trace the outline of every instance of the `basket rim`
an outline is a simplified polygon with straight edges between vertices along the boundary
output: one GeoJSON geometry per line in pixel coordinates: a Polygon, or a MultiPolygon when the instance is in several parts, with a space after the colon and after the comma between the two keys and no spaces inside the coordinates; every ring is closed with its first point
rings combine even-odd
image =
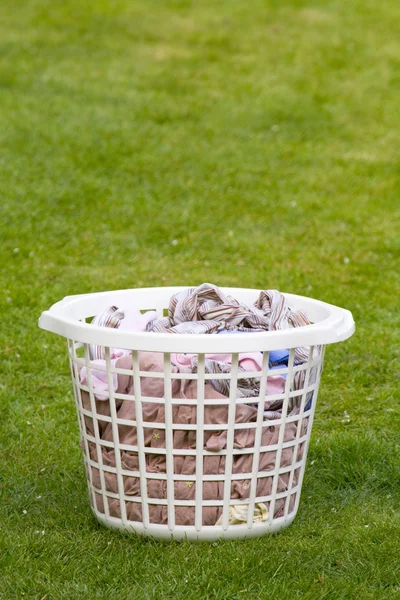
{"type": "MultiPolygon", "coordinates": [[[[340,342],[351,337],[356,329],[352,314],[349,310],[309,297],[282,292],[291,307],[303,310],[314,323],[308,325],[290,329],[262,332],[209,335],[201,334],[178,334],[147,332],[129,332],[97,326],[78,320],[99,313],[112,304],[118,305],[122,301],[136,301],[139,308],[141,304],[152,302],[162,306],[171,295],[191,286],[134,288],[122,290],[115,290],[68,296],[53,305],[41,314],[38,325],[43,329],[81,343],[97,344],[112,347],[147,351],[209,353],[233,353],[276,350],[301,346],[322,345],[340,342]]],[[[252,288],[220,287],[224,293],[255,299],[261,290],[252,288]]]]}

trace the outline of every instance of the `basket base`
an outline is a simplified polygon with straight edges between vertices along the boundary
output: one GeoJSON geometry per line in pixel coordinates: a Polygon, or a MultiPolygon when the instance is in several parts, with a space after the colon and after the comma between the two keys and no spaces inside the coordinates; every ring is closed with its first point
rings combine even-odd
{"type": "Polygon", "coordinates": [[[123,523],[122,520],[114,517],[107,517],[103,514],[92,509],[96,517],[101,524],[109,528],[118,529],[127,533],[168,541],[177,540],[200,541],[215,541],[219,539],[241,539],[259,537],[270,533],[274,533],[289,526],[294,520],[297,513],[293,512],[286,517],[282,517],[275,519],[271,524],[265,523],[254,523],[251,529],[247,528],[247,524],[239,525],[231,525],[225,532],[221,526],[205,526],[198,532],[194,526],[176,526],[172,532],[166,525],[151,524],[146,528],[140,522],[133,522],[123,523]]]}

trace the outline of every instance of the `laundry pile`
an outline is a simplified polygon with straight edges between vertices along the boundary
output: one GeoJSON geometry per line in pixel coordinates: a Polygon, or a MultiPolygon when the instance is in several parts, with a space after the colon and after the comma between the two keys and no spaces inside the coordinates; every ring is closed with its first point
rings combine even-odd
{"type": "MultiPolygon", "coordinates": [[[[208,283],[176,293],[170,300],[167,317],[159,318],[153,310],[142,314],[138,308],[113,306],[94,318],[93,324],[128,331],[160,332],[174,334],[208,334],[255,333],[308,325],[309,321],[301,311],[291,310],[284,296],[276,290],[261,291],[254,305],[248,306],[225,294],[217,287],[208,283]]],[[[206,354],[204,364],[206,373],[216,375],[204,382],[204,398],[217,401],[204,407],[204,424],[221,425],[221,429],[204,430],[204,444],[203,475],[225,475],[225,455],[220,452],[226,450],[229,403],[222,404],[230,395],[230,380],[217,377],[231,372],[232,358],[231,354],[206,354]]],[[[271,351],[268,358],[269,366],[265,395],[280,395],[299,390],[299,394],[290,394],[287,416],[299,415],[310,348],[300,347],[291,352],[294,366],[305,365],[294,372],[288,386],[286,374],[268,375],[289,365],[290,349],[271,351]]],[[[264,356],[261,352],[239,353],[236,398],[244,400],[236,404],[235,423],[254,423],[257,419],[257,410],[264,356]],[[259,373],[259,377],[245,377],[246,372],[259,373]]],[[[173,428],[173,450],[189,450],[189,454],[173,454],[174,474],[191,478],[174,481],[174,499],[184,501],[195,500],[196,482],[192,476],[196,474],[196,430],[173,428]]],[[[149,474],[166,473],[165,427],[157,428],[157,422],[165,426],[165,404],[143,400],[142,412],[145,448],[160,449],[160,454],[153,451],[146,452],[146,469],[149,474]]],[[[84,365],[80,370],[80,384],[93,388],[97,414],[110,417],[109,390],[104,346],[90,345],[90,374],[84,365]]],[[[278,466],[276,450],[260,452],[258,470],[264,475],[257,478],[256,498],[271,495],[274,477],[264,474],[278,467],[289,467],[302,459],[303,447],[302,442],[294,453],[295,446],[283,447],[278,466]]],[[[172,397],[183,401],[172,405],[172,423],[183,426],[196,424],[196,405],[189,402],[197,398],[197,379],[176,379],[172,378],[172,397]]],[[[133,475],[123,477],[125,494],[134,500],[125,502],[127,519],[142,522],[142,507],[140,497],[139,459],[136,451],[121,450],[121,467],[133,475]]],[[[249,498],[254,453],[235,453],[233,457],[231,489],[231,499],[241,501],[249,498]]],[[[133,396],[130,400],[115,399],[118,419],[136,421],[135,389],[132,375],[113,373],[113,392],[133,396]]],[[[273,421],[282,417],[283,398],[265,401],[261,447],[278,444],[281,426],[273,421]]],[[[177,354],[171,353],[171,373],[196,373],[198,368],[198,354],[177,354]]],[[[141,396],[145,398],[164,398],[164,378],[148,375],[140,377],[141,396]]],[[[138,353],[140,371],[159,373],[164,372],[164,354],[144,351],[138,353]]],[[[235,428],[233,446],[235,450],[254,448],[256,429],[254,425],[248,428],[235,428]]],[[[132,353],[126,349],[110,348],[112,367],[132,371],[132,353]]],[[[298,426],[302,437],[306,433],[308,421],[307,414],[304,419],[291,420],[284,425],[283,442],[296,440],[298,426]]],[[[224,499],[224,481],[203,481],[203,500],[220,501],[224,499]]],[[[167,498],[167,480],[147,478],[147,497],[153,500],[167,498]]],[[[138,447],[137,430],[135,425],[118,424],[119,444],[138,447]]],[[[179,505],[174,508],[176,525],[194,525],[195,507],[179,505]]],[[[221,525],[222,505],[203,506],[203,525],[221,525]]],[[[149,503],[149,518],[151,523],[167,524],[168,520],[166,504],[149,503]]],[[[246,522],[248,505],[239,503],[230,507],[230,524],[246,522]]],[[[112,423],[100,419],[98,423],[98,434],[101,440],[114,442],[112,423]]],[[[256,502],[254,510],[253,521],[265,521],[269,516],[270,502],[256,502]]],[[[106,490],[115,494],[119,492],[116,474],[104,470],[104,482],[106,490]]],[[[102,462],[105,467],[116,467],[114,449],[101,445],[102,462]]],[[[107,498],[110,516],[121,517],[120,499],[107,498]]],[[[276,493],[288,490],[290,475],[289,471],[279,475],[276,493]]],[[[285,509],[285,498],[278,498],[273,506],[274,517],[282,516],[285,509]]],[[[90,466],[93,485],[101,491],[102,485],[99,469],[90,466]]],[[[95,438],[95,427],[93,418],[85,415],[86,433],[95,438]]],[[[90,394],[82,388],[81,393],[83,408],[91,412],[90,394]]],[[[95,441],[88,441],[88,448],[92,461],[99,463],[95,441]]],[[[97,509],[104,514],[103,495],[96,493],[97,509]]],[[[308,379],[309,386],[315,381],[317,368],[312,367],[308,379]]],[[[307,393],[305,411],[311,407],[312,391],[307,393]]],[[[297,485],[298,473],[295,469],[291,483],[292,488],[297,485]]],[[[295,495],[290,495],[289,514],[294,505],[295,495]]],[[[319,356],[319,348],[315,347],[312,359],[319,356]]]]}

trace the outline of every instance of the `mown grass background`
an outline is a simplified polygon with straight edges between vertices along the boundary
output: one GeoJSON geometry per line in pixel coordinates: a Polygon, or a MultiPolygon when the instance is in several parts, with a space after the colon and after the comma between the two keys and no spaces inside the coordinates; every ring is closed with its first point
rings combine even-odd
{"type": "Polygon", "coordinates": [[[400,194],[399,172],[400,6],[396,0],[209,1],[67,0],[0,0],[0,46],[1,340],[0,599],[81,600],[203,599],[222,600],[400,598],[399,314],[400,194]],[[300,509],[294,525],[280,534],[255,540],[192,545],[185,543],[162,544],[113,533],[98,526],[89,509],[64,341],[36,328],[39,313],[67,294],[142,286],[195,285],[205,281],[223,285],[270,288],[307,295],[352,309],[358,330],[350,341],[328,348],[300,509]]]}

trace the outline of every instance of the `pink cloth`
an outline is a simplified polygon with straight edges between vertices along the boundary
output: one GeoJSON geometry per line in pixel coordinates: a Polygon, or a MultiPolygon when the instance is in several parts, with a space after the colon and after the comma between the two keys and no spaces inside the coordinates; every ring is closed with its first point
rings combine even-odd
{"type": "MultiPolygon", "coordinates": [[[[238,363],[245,371],[254,372],[258,372],[262,370],[262,364],[263,356],[261,352],[253,352],[249,353],[240,353],[238,363]]],[[[283,394],[285,389],[285,378],[282,376],[269,376],[267,379],[267,385],[266,394],[268,395],[283,394]]],[[[171,353],[171,362],[179,367],[187,368],[191,366],[191,359],[197,355],[195,354],[187,354],[171,353]]],[[[205,359],[231,364],[232,359],[232,354],[206,354],[205,359]]]]}
{"type": "MultiPolygon", "coordinates": [[[[252,353],[243,353],[239,354],[239,365],[243,367],[246,371],[250,371],[254,372],[261,371],[262,367],[262,352],[254,352],[252,353]]],[[[171,353],[171,362],[179,366],[187,367],[191,365],[191,359],[197,355],[195,354],[183,354],[171,353]]],[[[232,359],[232,354],[206,354],[205,359],[213,360],[226,363],[231,363],[232,359]]]]}
{"type": "Polygon", "coordinates": [[[157,313],[154,311],[148,311],[142,314],[139,309],[132,307],[123,310],[125,316],[121,321],[118,330],[123,331],[134,332],[145,331],[147,325],[152,321],[157,318],[157,313]]]}
{"type": "MultiPolygon", "coordinates": [[[[107,400],[109,391],[108,376],[106,371],[94,369],[91,369],[91,383],[92,387],[95,391],[95,397],[99,400],[107,400]]],[[[86,366],[81,368],[80,375],[80,383],[83,385],[89,385],[86,366]]],[[[96,364],[105,368],[106,368],[106,361],[99,359],[91,361],[91,364],[96,364]]],[[[118,378],[116,373],[112,373],[114,391],[116,391],[118,384],[118,378]]],[[[111,360],[111,365],[114,369],[116,362],[116,358],[111,360]]],[[[120,355],[122,358],[123,354],[120,355]]]]}
{"type": "MultiPolygon", "coordinates": [[[[106,400],[108,397],[109,385],[106,371],[100,370],[92,369],[91,374],[92,382],[92,386],[95,391],[95,397],[99,400],[106,400]]],[[[256,353],[241,353],[239,356],[239,365],[247,371],[252,372],[262,371],[262,353],[254,352],[256,353]]],[[[267,384],[266,395],[284,394],[285,386],[285,379],[281,376],[269,376],[267,380],[267,384]]],[[[185,354],[171,353],[171,363],[179,368],[186,369],[191,366],[191,360],[196,354],[185,354]]],[[[114,369],[117,359],[131,354],[129,350],[111,348],[111,364],[114,369]]],[[[205,359],[215,360],[220,362],[231,363],[231,354],[206,354],[205,359]]],[[[86,366],[82,366],[80,373],[80,383],[84,385],[88,385],[87,372],[86,366]]],[[[106,361],[101,359],[91,361],[92,363],[106,368],[106,361]]],[[[113,388],[116,392],[118,384],[117,374],[113,373],[113,388]]]]}
{"type": "MultiPolygon", "coordinates": [[[[145,331],[147,324],[158,317],[156,311],[148,311],[143,314],[135,307],[131,307],[123,310],[124,316],[121,320],[118,327],[118,331],[136,332],[145,331]]],[[[108,399],[108,393],[109,389],[107,372],[102,370],[91,369],[92,388],[96,390],[95,397],[99,400],[104,400],[108,399]]],[[[131,354],[131,350],[118,348],[110,348],[110,352],[111,366],[114,368],[117,359],[131,354]]],[[[87,372],[86,366],[82,366],[80,373],[80,383],[84,385],[88,385],[87,372]]],[[[96,364],[106,369],[106,361],[102,359],[91,360],[91,364],[96,364]]],[[[112,373],[113,383],[113,388],[115,392],[118,384],[117,374],[112,373]]]]}

